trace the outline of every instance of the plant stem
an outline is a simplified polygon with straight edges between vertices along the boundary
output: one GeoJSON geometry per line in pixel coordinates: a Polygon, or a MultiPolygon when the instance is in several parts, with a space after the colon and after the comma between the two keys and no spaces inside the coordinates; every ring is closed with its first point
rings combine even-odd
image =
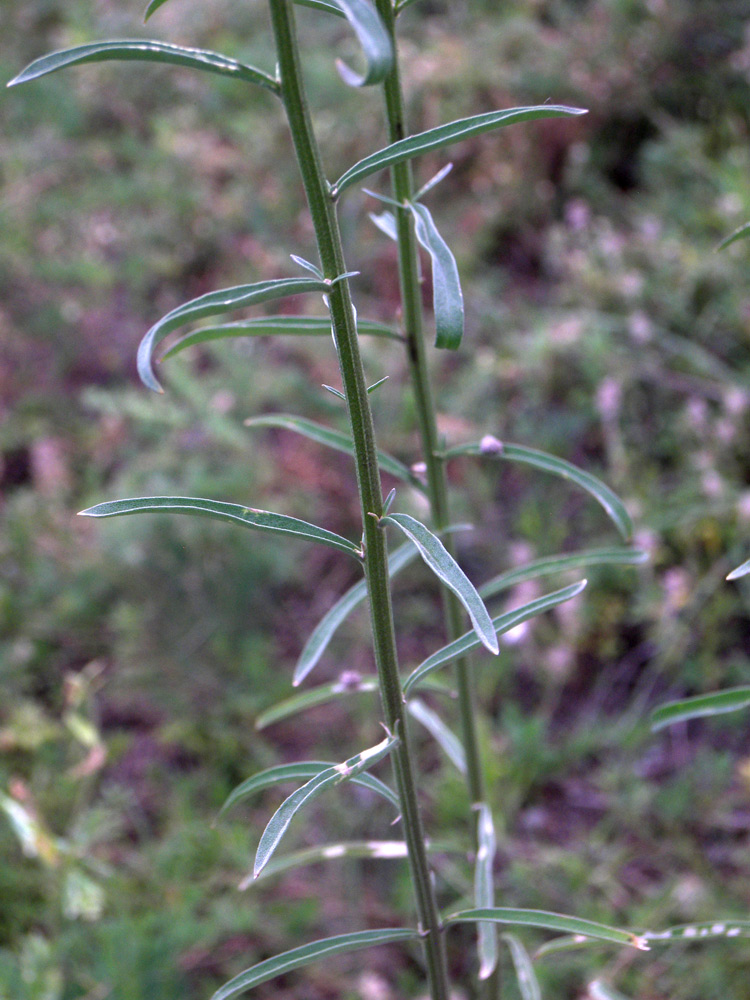
{"type": "MultiPolygon", "coordinates": [[[[385,533],[378,524],[382,514],[382,494],[372,418],[357,337],[355,317],[347,279],[333,284],[328,297],[333,329],[350,420],[363,524],[365,574],[367,581],[376,662],[385,717],[389,730],[401,738],[392,755],[420,927],[424,934],[424,947],[432,1000],[448,1000],[449,992],[443,935],[426,855],[399,674],[389,582],[385,533]]],[[[346,271],[336,212],[311,124],[303,83],[291,0],[270,0],[271,19],[277,50],[281,92],[313,222],[323,273],[330,282],[346,271]]]]}

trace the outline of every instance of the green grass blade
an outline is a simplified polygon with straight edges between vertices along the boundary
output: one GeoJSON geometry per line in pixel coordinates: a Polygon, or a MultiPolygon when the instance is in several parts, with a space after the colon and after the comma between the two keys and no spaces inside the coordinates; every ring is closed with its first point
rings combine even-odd
{"type": "MultiPolygon", "coordinates": [[[[219,816],[244,799],[265,789],[285,782],[302,780],[306,781],[335,766],[332,762],[306,761],[275,766],[250,777],[238,785],[229,795],[220,809],[219,816]]],[[[382,781],[368,774],[364,773],[351,778],[353,782],[374,792],[384,798],[398,810],[400,806],[397,795],[382,781]]]]}
{"type": "Polygon", "coordinates": [[[462,455],[475,455],[523,463],[555,475],[574,483],[586,491],[600,504],[626,540],[632,535],[633,527],[632,522],[622,502],[612,490],[596,477],[572,464],[551,454],[527,447],[501,442],[488,434],[481,442],[465,444],[448,449],[442,454],[445,459],[462,455]]]}
{"type": "Polygon", "coordinates": [[[651,729],[656,731],[669,725],[701,717],[723,714],[750,707],[750,687],[744,686],[666,703],[654,711],[651,716],[651,729]]]}
{"type": "Polygon", "coordinates": [[[729,582],[742,577],[750,573],[750,559],[748,559],[729,573],[726,578],[729,582]]]}
{"type": "MultiPolygon", "coordinates": [[[[349,435],[326,427],[316,422],[295,415],[274,413],[247,419],[244,423],[246,427],[271,427],[289,430],[300,434],[317,443],[354,456],[354,443],[349,435]]],[[[425,487],[406,465],[388,454],[378,451],[378,461],[381,469],[399,480],[407,483],[423,492],[425,487]]]]}
{"type": "Polygon", "coordinates": [[[716,921],[675,926],[660,932],[647,932],[642,936],[649,944],[658,945],[670,944],[676,941],[683,942],[699,942],[707,939],[726,938],[745,938],[750,937],[750,920],[718,920],[716,921]]]}
{"type": "Polygon", "coordinates": [[[288,718],[300,712],[338,699],[343,696],[356,693],[378,692],[378,678],[370,677],[361,677],[355,673],[350,677],[346,672],[338,681],[307,690],[274,705],[259,715],[255,723],[255,728],[258,732],[270,725],[288,718]]]}
{"type": "MultiPolygon", "coordinates": [[[[501,635],[525,621],[577,596],[586,587],[586,581],[582,580],[574,584],[538,598],[515,609],[499,615],[491,621],[497,635],[501,635]]],[[[423,682],[427,676],[440,667],[457,659],[479,646],[479,640],[474,632],[467,633],[438,650],[419,665],[404,682],[403,691],[406,695],[423,682]]]]}
{"type": "Polygon", "coordinates": [[[302,520],[289,516],[229,503],[199,498],[179,497],[139,497],[101,503],[80,512],[81,516],[96,517],[108,517],[134,514],[143,512],[160,513],[184,513],[237,523],[248,528],[279,534],[299,537],[308,541],[321,543],[360,559],[361,553],[355,544],[335,533],[302,520]]]}
{"type": "Polygon", "coordinates": [[[523,1000],[542,1000],[541,989],[533,967],[531,959],[521,941],[514,934],[503,934],[502,936],[509,948],[513,962],[520,993],[523,1000]]]}
{"type": "Polygon", "coordinates": [[[497,908],[479,908],[459,912],[444,918],[446,924],[487,920],[505,924],[536,927],[564,932],[604,941],[635,947],[641,950],[650,950],[645,936],[640,936],[628,931],[576,917],[544,911],[527,909],[497,908]]]}
{"type": "Polygon", "coordinates": [[[313,278],[301,277],[286,279],[276,279],[228,288],[205,294],[173,309],[150,328],[139,345],[137,363],[139,376],[147,387],[159,392],[163,391],[153,372],[152,360],[155,347],[168,333],[188,323],[213,315],[221,314],[267,301],[307,292],[326,292],[330,289],[327,283],[313,278]]]}
{"type": "Polygon", "coordinates": [[[522,566],[504,572],[491,579],[478,588],[481,596],[486,600],[522,582],[548,575],[573,569],[579,569],[595,565],[637,565],[646,562],[650,556],[645,550],[628,547],[610,547],[587,550],[576,553],[544,557],[522,566]]]}
{"type": "Polygon", "coordinates": [[[740,226],[727,237],[718,244],[717,251],[725,248],[737,241],[744,239],[750,239],[750,221],[740,226]]]}
{"type": "Polygon", "coordinates": [[[261,836],[253,869],[253,876],[257,877],[273,855],[291,821],[300,809],[316,798],[328,788],[345,780],[349,780],[370,767],[388,754],[399,741],[396,737],[388,736],[376,746],[362,752],[342,763],[322,771],[286,799],[272,817],[261,836]]]}
{"type": "Polygon", "coordinates": [[[395,525],[414,543],[426,564],[445,585],[454,592],[466,609],[477,635],[482,643],[491,653],[498,654],[499,647],[490,616],[474,586],[454,559],[447,551],[438,537],[419,521],[409,515],[396,513],[383,517],[380,523],[395,525]]]}
{"type": "Polygon", "coordinates": [[[335,186],[334,195],[339,194],[353,184],[378,171],[435,149],[440,149],[459,141],[515,123],[545,118],[577,116],[586,113],[584,109],[553,105],[544,105],[500,110],[455,121],[398,141],[358,161],[341,176],[335,186]]]}
{"type": "MultiPolygon", "coordinates": [[[[367,585],[365,580],[361,580],[342,596],[323,617],[310,635],[301,653],[294,670],[293,683],[297,687],[317,664],[338,628],[349,615],[367,597],[367,585]]],[[[417,556],[417,549],[409,542],[399,548],[388,557],[389,575],[391,579],[417,556]]]]}
{"type": "Polygon", "coordinates": [[[279,88],[277,81],[264,72],[212,51],[183,47],[161,41],[148,39],[126,39],[95,42],[77,46],[45,55],[30,64],[8,83],[9,87],[32,81],[67,67],[88,63],[108,61],[133,61],[169,64],[202,70],[258,84],[278,94],[279,88]]]}
{"type": "Polygon", "coordinates": [[[264,961],[242,972],[217,990],[210,1000],[224,1000],[285,973],[305,966],[321,959],[372,946],[418,939],[418,931],[407,928],[391,928],[387,929],[362,931],[335,936],[301,946],[264,961]]]}
{"type": "Polygon", "coordinates": [[[366,72],[362,75],[355,72],[339,59],[336,65],[341,77],[349,86],[358,87],[372,85],[383,82],[393,66],[394,56],[392,40],[371,0],[336,0],[358,39],[367,63],[366,72]]]}
{"type": "Polygon", "coordinates": [[[465,753],[460,740],[435,712],[419,699],[410,699],[407,704],[408,711],[433,737],[449,759],[461,773],[465,774],[467,769],[465,753]]]}
{"type": "MultiPolygon", "coordinates": [[[[273,857],[259,877],[259,881],[296,868],[331,860],[351,859],[399,860],[408,858],[408,851],[406,843],[402,841],[352,841],[316,846],[287,854],[281,857],[273,857]]],[[[251,874],[239,884],[238,888],[242,891],[255,881],[251,874]]]]}
{"type": "Polygon", "coordinates": [[[629,1000],[623,994],[610,985],[600,980],[594,980],[588,986],[588,1000],[629,1000]]]}
{"type": "MultiPolygon", "coordinates": [[[[477,851],[474,876],[474,890],[475,908],[480,909],[492,909],[494,905],[494,879],[493,868],[496,849],[496,839],[491,811],[487,803],[478,803],[476,807],[478,811],[477,824],[477,851]]],[[[497,930],[494,923],[480,921],[477,925],[478,938],[479,972],[479,979],[484,980],[490,977],[496,968],[498,960],[498,949],[497,930]]]]}
{"type": "Polygon", "coordinates": [[[464,312],[463,297],[456,259],[440,234],[428,209],[423,204],[415,203],[409,206],[415,218],[415,233],[418,240],[430,256],[432,264],[433,303],[436,327],[436,348],[455,350],[460,346],[464,330],[464,312]]]}
{"type": "MultiPolygon", "coordinates": [[[[216,340],[232,338],[272,336],[276,334],[310,336],[331,336],[331,320],[326,317],[280,315],[253,319],[223,324],[213,324],[191,332],[172,345],[162,356],[160,360],[164,360],[177,354],[189,347],[216,340]]],[[[370,320],[358,319],[357,324],[358,333],[364,335],[398,340],[402,339],[399,333],[385,324],[370,320]]]]}

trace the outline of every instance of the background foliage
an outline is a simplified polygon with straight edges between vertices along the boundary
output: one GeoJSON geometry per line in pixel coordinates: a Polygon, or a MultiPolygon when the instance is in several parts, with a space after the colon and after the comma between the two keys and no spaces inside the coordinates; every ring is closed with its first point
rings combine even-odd
{"type": "MultiPolygon", "coordinates": [[[[73,71],[8,94],[2,102],[0,289],[0,788],[38,822],[23,854],[9,822],[0,820],[0,995],[49,1000],[201,997],[231,973],[298,937],[349,929],[353,898],[369,921],[388,923],[407,890],[392,862],[315,866],[238,894],[270,797],[213,828],[210,823],[226,794],[241,778],[280,759],[349,757],[353,731],[371,737],[371,713],[357,701],[255,734],[256,714],[285,695],[303,636],[354,578],[336,554],[260,543],[219,526],[178,519],[130,519],[99,526],[75,520],[74,511],[103,498],[151,493],[195,494],[283,509],[350,535],[358,514],[348,462],[281,432],[246,431],[244,417],[289,406],[335,425],[337,401],[318,387],[338,380],[328,345],[275,340],[202,349],[168,363],[168,396],[157,400],[134,383],[134,347],[156,315],[211,288],[287,273],[286,247],[315,255],[282,120],[266,94],[184,71],[106,65],[73,71]]],[[[745,715],[650,735],[645,719],[659,700],[748,682],[748,589],[723,577],[746,557],[750,505],[748,244],[715,254],[717,242],[750,216],[750,29],[742,0],[527,0],[457,4],[423,0],[404,14],[403,58],[413,131],[489,108],[555,101],[589,107],[583,120],[542,122],[455,147],[454,167],[433,207],[465,278],[468,347],[457,357],[435,357],[442,430],[451,442],[484,433],[555,452],[603,476],[627,501],[652,560],[645,568],[595,571],[580,602],[515,635],[481,680],[500,839],[499,900],[557,910],[631,926],[688,922],[747,913],[750,776],[745,715]]],[[[508,465],[479,477],[458,461],[451,468],[457,513],[479,525],[464,556],[478,579],[529,557],[612,541],[602,513],[573,490],[508,465]]],[[[549,996],[580,997],[586,977],[611,972],[632,996],[677,1000],[744,996],[749,945],[725,942],[621,960],[596,951],[544,960],[538,973],[549,996]]],[[[301,9],[318,130],[333,174],[384,141],[379,96],[342,87],[329,54],[353,44],[341,24],[301,9]]],[[[0,6],[0,78],[7,79],[39,53],[95,38],[135,35],[141,10],[137,3],[33,0],[0,6]]],[[[264,5],[175,0],[160,11],[149,33],[266,64],[268,36],[264,5]]],[[[394,250],[366,220],[376,203],[352,196],[342,220],[367,314],[390,320],[397,302],[394,250]]],[[[390,952],[305,973],[306,998],[406,995],[420,974],[390,952]]],[[[366,358],[370,380],[392,376],[373,398],[384,445],[409,462],[415,455],[413,416],[396,347],[369,343],[366,358]]],[[[415,662],[434,641],[435,595],[415,567],[397,583],[405,660],[415,662]]],[[[464,816],[464,791],[425,742],[429,827],[451,830],[464,816]]],[[[325,821],[328,837],[388,836],[388,821],[369,800],[340,797],[325,821]]],[[[320,677],[369,668],[362,618],[354,618],[328,653],[320,677]]],[[[290,976],[257,995],[299,997],[300,980],[290,976]]],[[[460,891],[465,874],[446,854],[438,868],[460,891]]],[[[322,826],[310,825],[299,845],[319,842],[322,826]]]]}

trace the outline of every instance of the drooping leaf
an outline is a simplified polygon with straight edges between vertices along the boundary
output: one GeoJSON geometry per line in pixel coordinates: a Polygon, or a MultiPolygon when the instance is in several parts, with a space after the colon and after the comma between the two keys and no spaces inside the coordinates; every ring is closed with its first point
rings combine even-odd
{"type": "MultiPolygon", "coordinates": [[[[316,846],[272,858],[258,878],[262,880],[296,868],[331,860],[351,859],[399,860],[408,858],[408,850],[405,841],[352,841],[316,846]]],[[[237,886],[242,891],[255,881],[251,874],[237,886]]]]}
{"type": "Polygon", "coordinates": [[[655,946],[672,943],[676,941],[687,942],[698,942],[709,939],[724,938],[743,938],[750,937],[750,920],[735,920],[729,919],[715,921],[674,926],[660,932],[647,932],[642,936],[648,943],[655,946]]]}
{"type": "Polygon", "coordinates": [[[277,94],[279,90],[278,82],[263,71],[212,51],[184,47],[152,39],[125,39],[103,41],[85,44],[48,54],[34,61],[8,83],[9,87],[35,80],[64,68],[82,64],[115,60],[149,62],[177,65],[206,71],[257,84],[277,94]]]}
{"type": "Polygon", "coordinates": [[[474,586],[452,556],[447,551],[438,537],[419,521],[407,514],[396,513],[387,515],[381,519],[381,524],[395,525],[415,544],[424,562],[447,587],[454,592],[467,611],[477,635],[484,646],[491,652],[497,654],[499,647],[489,614],[474,586]]]}
{"type": "Polygon", "coordinates": [[[325,704],[344,696],[355,693],[378,692],[378,678],[372,677],[349,676],[345,673],[338,681],[301,692],[276,704],[265,711],[256,719],[255,728],[259,731],[270,725],[310,708],[325,704]]]}
{"type": "MultiPolygon", "coordinates": [[[[478,811],[477,822],[477,851],[474,876],[474,890],[475,908],[480,909],[492,909],[494,905],[494,877],[493,870],[496,845],[494,825],[490,808],[486,803],[478,803],[476,807],[478,811]]],[[[498,960],[498,951],[497,930],[494,923],[480,921],[477,925],[478,938],[479,972],[479,979],[484,980],[490,977],[496,968],[498,960]]]]}
{"type": "Polygon", "coordinates": [[[410,208],[415,218],[415,234],[420,244],[427,250],[432,263],[433,304],[436,326],[436,348],[456,350],[460,345],[464,329],[464,312],[463,297],[457,265],[454,256],[437,229],[430,212],[422,203],[412,203],[410,208]]]}
{"type": "Polygon", "coordinates": [[[544,911],[527,909],[501,908],[480,908],[463,911],[447,916],[443,922],[449,924],[463,922],[475,922],[484,920],[519,926],[531,926],[569,933],[595,939],[634,947],[640,950],[650,950],[645,935],[637,935],[629,931],[572,916],[544,911]]]}
{"type": "MultiPolygon", "coordinates": [[[[501,635],[525,621],[577,596],[586,587],[586,580],[574,584],[531,601],[511,611],[503,613],[492,620],[492,626],[497,635],[501,635]]],[[[463,636],[441,648],[429,657],[412,672],[404,682],[403,691],[406,696],[416,687],[422,684],[427,676],[440,667],[457,659],[479,646],[480,642],[474,632],[468,632],[463,636]]]]}
{"type": "Polygon", "coordinates": [[[217,990],[210,1000],[227,1000],[237,994],[292,970],[300,968],[321,959],[372,946],[418,939],[418,931],[407,928],[389,928],[391,929],[369,930],[339,935],[301,946],[266,960],[242,972],[217,990]]]}
{"type": "MultiPolygon", "coordinates": [[[[316,422],[295,415],[274,413],[251,418],[244,421],[246,427],[270,427],[286,429],[300,434],[320,444],[353,456],[354,452],[354,443],[349,435],[326,427],[316,422]]],[[[424,486],[405,464],[385,453],[378,451],[378,461],[382,470],[424,492],[424,486]]]]}
{"type": "Polygon", "coordinates": [[[373,4],[368,0],[335,0],[357,36],[366,60],[367,68],[365,74],[358,74],[339,59],[336,65],[341,77],[349,86],[358,87],[381,83],[392,69],[394,57],[392,40],[373,4]]]}
{"type": "Polygon", "coordinates": [[[587,550],[575,553],[544,557],[522,566],[501,573],[478,588],[481,596],[486,600],[522,582],[563,571],[597,565],[637,565],[646,562],[649,557],[645,550],[628,547],[612,547],[587,550]]]}
{"type": "Polygon", "coordinates": [[[749,559],[734,569],[727,575],[726,579],[730,581],[740,578],[750,573],[750,559],[749,559]]]}
{"type": "Polygon", "coordinates": [[[139,497],[101,503],[80,512],[81,516],[96,517],[108,517],[134,514],[143,512],[162,513],[181,513],[203,516],[237,523],[252,529],[299,537],[309,541],[318,542],[347,553],[361,559],[360,549],[352,542],[328,530],[293,517],[230,503],[190,497],[139,497]]]}
{"type": "Polygon", "coordinates": [[[447,449],[442,455],[446,459],[463,455],[477,455],[496,459],[520,462],[553,474],[574,483],[589,493],[603,508],[625,539],[629,539],[633,529],[632,522],[622,502],[612,490],[596,477],[568,462],[553,455],[532,448],[501,442],[488,434],[481,442],[461,445],[447,449]]]}
{"type": "Polygon", "coordinates": [[[744,686],[666,703],[655,710],[651,716],[651,728],[655,731],[670,725],[696,718],[723,714],[750,707],[750,687],[744,686]]]}
{"type": "Polygon", "coordinates": [[[378,171],[435,149],[443,148],[456,142],[515,123],[545,118],[577,116],[586,113],[584,109],[553,105],[544,105],[500,110],[474,116],[452,122],[398,141],[358,161],[340,177],[334,188],[334,195],[338,195],[353,184],[378,171]]]}
{"type": "Polygon", "coordinates": [[[412,716],[425,727],[448,757],[461,773],[465,774],[467,769],[465,753],[460,740],[435,712],[419,699],[412,699],[407,702],[407,709],[412,716]]]}
{"type": "Polygon", "coordinates": [[[314,278],[301,278],[276,279],[228,288],[205,294],[173,309],[152,326],[139,345],[137,360],[139,376],[147,387],[159,392],[163,391],[154,374],[152,364],[153,353],[156,346],[168,333],[188,323],[213,315],[221,314],[263,302],[307,292],[329,292],[329,284],[314,278]]]}
{"type": "Polygon", "coordinates": [[[717,250],[722,250],[735,242],[744,239],[750,239],[750,221],[740,226],[727,237],[719,243],[717,250]]]}
{"type": "Polygon", "coordinates": [[[146,9],[144,16],[144,22],[148,21],[153,14],[162,6],[168,1],[166,0],[151,0],[146,9]]]}
{"type": "MultiPolygon", "coordinates": [[[[264,770],[240,783],[230,794],[222,806],[219,816],[239,802],[267,788],[286,782],[300,780],[308,780],[336,766],[330,762],[308,761],[281,765],[264,770]]],[[[354,783],[367,788],[382,796],[397,809],[400,807],[398,797],[384,782],[366,773],[362,773],[351,778],[354,783]]]]}
{"type": "Polygon", "coordinates": [[[261,836],[253,869],[254,877],[257,877],[273,855],[292,819],[301,808],[316,798],[329,787],[354,777],[374,764],[390,753],[398,743],[398,738],[388,735],[381,743],[356,755],[344,762],[319,773],[286,799],[272,817],[261,836]]]}
{"type": "Polygon", "coordinates": [[[629,1000],[623,994],[610,985],[600,980],[595,980],[588,984],[588,996],[587,1000],[629,1000]]]}
{"type": "Polygon", "coordinates": [[[514,934],[502,934],[503,939],[510,949],[520,993],[523,1000],[542,1000],[541,990],[529,955],[522,943],[514,934]]]}

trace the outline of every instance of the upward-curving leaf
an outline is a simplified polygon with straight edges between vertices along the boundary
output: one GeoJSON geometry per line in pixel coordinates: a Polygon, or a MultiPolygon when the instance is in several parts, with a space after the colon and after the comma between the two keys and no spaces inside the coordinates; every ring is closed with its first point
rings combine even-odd
{"type": "Polygon", "coordinates": [[[398,141],[358,161],[341,176],[334,187],[333,195],[338,195],[353,184],[378,171],[435,149],[443,148],[456,142],[515,123],[545,118],[578,116],[587,112],[583,109],[554,105],[543,105],[499,110],[455,121],[398,141]]]}
{"type": "Polygon", "coordinates": [[[655,710],[651,716],[651,728],[655,731],[670,725],[698,718],[728,713],[750,707],[750,687],[744,686],[666,703],[655,710]]]}
{"type": "Polygon", "coordinates": [[[394,52],[391,38],[373,4],[368,0],[335,0],[356,34],[367,63],[367,68],[364,74],[358,74],[340,60],[337,61],[337,68],[344,82],[353,87],[359,87],[381,83],[391,70],[394,58],[394,52]]]}
{"type": "Polygon", "coordinates": [[[228,288],[205,294],[179,306],[169,312],[150,328],[139,345],[137,360],[139,376],[146,386],[158,392],[163,391],[153,372],[153,353],[156,346],[168,333],[188,323],[213,315],[221,314],[267,301],[308,292],[327,292],[331,289],[328,283],[314,278],[301,277],[285,279],[276,279],[228,288]]]}
{"type": "Polygon", "coordinates": [[[292,970],[303,967],[321,959],[372,946],[419,939],[419,931],[407,928],[388,928],[390,929],[369,930],[335,936],[301,946],[261,962],[239,974],[214,993],[210,1000],[227,1000],[235,995],[292,970]]]}
{"type": "Polygon", "coordinates": [[[728,236],[719,243],[716,250],[720,250],[725,248],[737,241],[744,239],[750,239],[750,221],[743,224],[736,229],[728,236]]]}
{"type": "Polygon", "coordinates": [[[494,627],[488,612],[476,589],[452,556],[447,551],[437,536],[418,520],[406,514],[394,513],[381,518],[380,524],[395,525],[415,544],[424,562],[447,587],[454,592],[467,611],[479,640],[491,652],[497,655],[499,648],[494,627]]]}
{"type": "Polygon", "coordinates": [[[253,872],[256,878],[270,859],[275,851],[291,821],[298,811],[330,787],[355,777],[389,754],[398,743],[398,738],[388,735],[381,743],[319,773],[286,799],[272,817],[261,836],[256,855],[253,872]]]}
{"type": "Polygon", "coordinates": [[[463,298],[458,269],[454,256],[440,234],[428,209],[421,203],[413,203],[409,206],[415,218],[415,233],[419,242],[429,253],[432,265],[433,303],[436,327],[436,348],[456,350],[460,345],[464,329],[464,311],[463,298]]]}
{"type": "Polygon", "coordinates": [[[361,552],[355,544],[333,532],[293,517],[234,504],[199,498],[179,497],[144,497],[125,499],[101,503],[80,512],[81,516],[98,517],[109,517],[134,514],[143,512],[162,513],[182,513],[203,516],[237,523],[249,528],[279,534],[296,536],[309,541],[319,542],[361,559],[361,552]]]}
{"type": "Polygon", "coordinates": [[[51,53],[34,61],[8,83],[9,87],[34,80],[67,67],[88,63],[108,61],[128,61],[151,62],[176,65],[210,72],[257,84],[278,95],[279,83],[271,76],[258,69],[212,51],[184,47],[156,40],[144,39],[126,39],[94,42],[51,53]]]}
{"type": "Polygon", "coordinates": [[[337,0],[294,0],[297,5],[312,8],[344,18],[345,16],[344,12],[337,2],[337,0]]]}
{"type": "Polygon", "coordinates": [[[567,915],[552,912],[526,909],[501,908],[480,908],[458,912],[446,917],[444,923],[449,924],[464,922],[490,921],[519,926],[529,926],[565,932],[598,940],[624,945],[628,945],[644,951],[651,950],[646,935],[638,935],[630,931],[567,915]]]}
{"type": "Polygon", "coordinates": [[[541,451],[523,446],[502,442],[488,434],[482,441],[452,447],[443,452],[443,457],[447,459],[464,455],[475,455],[496,459],[520,462],[553,474],[570,481],[587,491],[603,508],[625,539],[629,539],[633,530],[632,521],[622,501],[609,487],[596,477],[565,460],[541,451]]]}

